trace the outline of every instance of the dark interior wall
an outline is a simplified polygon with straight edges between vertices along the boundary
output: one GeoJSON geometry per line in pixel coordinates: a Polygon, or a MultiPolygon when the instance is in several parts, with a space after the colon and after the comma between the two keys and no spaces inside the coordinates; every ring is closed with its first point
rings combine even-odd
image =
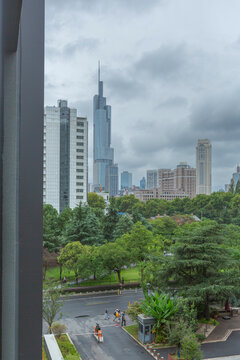
{"type": "Polygon", "coordinates": [[[22,360],[41,360],[42,308],[42,170],[43,135],[44,51],[44,0],[25,0],[21,1],[7,0],[0,0],[0,96],[0,141],[1,158],[0,163],[0,222],[1,230],[0,234],[1,266],[1,312],[1,359],[22,360]]]}

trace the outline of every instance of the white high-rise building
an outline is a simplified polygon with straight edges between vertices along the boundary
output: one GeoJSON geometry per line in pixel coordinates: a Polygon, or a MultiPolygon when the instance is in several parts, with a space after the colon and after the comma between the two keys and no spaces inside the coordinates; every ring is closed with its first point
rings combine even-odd
{"type": "Polygon", "coordinates": [[[88,178],[88,125],[87,118],[81,117],[77,117],[77,110],[68,108],[66,100],[58,100],[58,106],[49,106],[45,107],[44,124],[44,153],[43,176],[43,203],[50,204],[60,212],[64,210],[67,206],[74,208],[81,202],[87,202],[88,178]]]}
{"type": "Polygon", "coordinates": [[[211,193],[212,180],[211,169],[211,153],[212,147],[210,141],[206,139],[202,139],[204,140],[198,140],[198,142],[196,148],[196,194],[203,194],[210,195],[211,193]]]}

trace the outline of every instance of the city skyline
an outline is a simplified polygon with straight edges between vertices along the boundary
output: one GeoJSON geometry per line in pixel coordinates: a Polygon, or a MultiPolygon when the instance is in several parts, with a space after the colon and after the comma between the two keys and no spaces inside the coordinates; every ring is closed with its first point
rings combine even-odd
{"type": "MultiPolygon", "coordinates": [[[[46,4],[46,104],[53,104],[56,98],[68,98],[70,107],[75,107],[89,119],[89,138],[92,139],[92,95],[95,91],[96,68],[97,60],[101,59],[104,82],[108,100],[113,108],[112,142],[115,148],[115,156],[120,166],[120,172],[126,169],[134,174],[133,183],[137,184],[147,169],[174,167],[177,162],[185,161],[195,167],[195,145],[198,139],[208,138],[212,142],[213,191],[223,187],[239,161],[239,155],[236,151],[238,146],[240,109],[238,102],[240,83],[238,77],[240,69],[240,27],[237,15],[240,10],[240,2],[232,0],[231,7],[224,0],[202,1],[193,4],[190,0],[148,1],[136,0],[110,2],[106,0],[86,2],[69,0],[68,5],[61,1],[48,0],[46,4]]],[[[90,141],[89,152],[89,165],[92,160],[93,149],[90,141]]],[[[92,182],[92,166],[88,179],[92,182]]]]}

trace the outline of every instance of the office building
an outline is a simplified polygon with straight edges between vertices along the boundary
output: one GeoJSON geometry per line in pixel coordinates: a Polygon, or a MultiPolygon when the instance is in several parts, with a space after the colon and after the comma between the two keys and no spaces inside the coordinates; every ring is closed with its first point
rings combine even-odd
{"type": "Polygon", "coordinates": [[[158,169],[158,187],[160,192],[162,193],[172,191],[174,190],[174,170],[168,169],[158,169]]]}
{"type": "Polygon", "coordinates": [[[58,100],[58,106],[46,106],[44,120],[44,144],[43,181],[43,203],[50,204],[59,212],[63,211],[67,206],[74,208],[81,202],[87,202],[88,179],[88,123],[86,118],[77,116],[77,110],[69,108],[66,100],[58,100]]]}
{"type": "Polygon", "coordinates": [[[211,184],[212,180],[211,169],[211,155],[212,147],[210,141],[206,139],[202,139],[204,140],[198,140],[198,142],[196,148],[196,194],[204,194],[208,195],[211,194],[211,184]]]}
{"type": "MultiPolygon", "coordinates": [[[[103,81],[100,80],[100,67],[99,65],[98,74],[98,95],[95,95],[93,99],[93,132],[94,136],[93,151],[93,177],[94,191],[98,192],[101,189],[106,191],[106,174],[110,174],[111,170],[106,167],[114,165],[114,150],[111,146],[111,106],[106,104],[106,97],[103,96],[103,81]]],[[[115,190],[107,190],[110,194],[115,192],[115,190]]],[[[108,189],[112,182],[108,179],[108,189]]],[[[116,171],[116,167],[112,172],[116,171]]]]}
{"type": "Polygon", "coordinates": [[[145,190],[146,186],[146,180],[144,176],[140,181],[140,188],[141,190],[145,190]]]}
{"type": "Polygon", "coordinates": [[[237,166],[237,172],[234,172],[232,175],[232,181],[234,188],[235,189],[238,182],[239,180],[240,182],[240,166],[237,166]]]}
{"type": "Polygon", "coordinates": [[[109,164],[111,165],[107,165],[105,171],[106,171],[105,182],[105,191],[107,191],[108,192],[110,197],[115,196],[118,194],[119,187],[118,184],[118,180],[119,176],[118,171],[118,165],[116,164],[109,164]]]}
{"type": "Polygon", "coordinates": [[[181,191],[186,194],[191,198],[195,197],[196,195],[196,168],[193,168],[189,166],[186,162],[180,162],[174,170],[174,189],[178,191],[181,191]]]}
{"type": "Polygon", "coordinates": [[[121,174],[121,189],[132,189],[132,173],[131,173],[127,171],[123,171],[121,174]]]}
{"type": "Polygon", "coordinates": [[[42,207],[42,179],[43,143],[42,139],[43,129],[44,85],[44,0],[39,0],[32,2],[28,0],[17,1],[1,0],[0,23],[0,74],[1,80],[0,95],[0,147],[1,151],[0,172],[0,288],[0,356],[1,360],[37,360],[42,358],[42,207]]]}
{"type": "Polygon", "coordinates": [[[158,171],[156,170],[147,170],[147,189],[153,189],[158,187],[158,171]]]}

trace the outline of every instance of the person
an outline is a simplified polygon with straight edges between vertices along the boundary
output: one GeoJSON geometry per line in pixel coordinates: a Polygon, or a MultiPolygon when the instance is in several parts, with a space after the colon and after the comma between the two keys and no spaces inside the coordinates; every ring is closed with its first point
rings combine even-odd
{"type": "Polygon", "coordinates": [[[122,312],[121,321],[121,326],[126,326],[126,322],[125,311],[122,312]]]}
{"type": "Polygon", "coordinates": [[[97,335],[99,330],[101,330],[100,326],[97,322],[96,324],[95,329],[95,335],[97,335]]]}
{"type": "Polygon", "coordinates": [[[64,276],[63,283],[65,284],[67,281],[66,276],[64,276]]]}
{"type": "Polygon", "coordinates": [[[119,319],[120,315],[120,310],[118,309],[116,309],[114,313],[114,315],[115,317],[113,321],[117,321],[115,320],[119,319]]]}
{"type": "Polygon", "coordinates": [[[107,320],[109,319],[109,316],[107,308],[105,310],[104,319],[107,320]]]}

